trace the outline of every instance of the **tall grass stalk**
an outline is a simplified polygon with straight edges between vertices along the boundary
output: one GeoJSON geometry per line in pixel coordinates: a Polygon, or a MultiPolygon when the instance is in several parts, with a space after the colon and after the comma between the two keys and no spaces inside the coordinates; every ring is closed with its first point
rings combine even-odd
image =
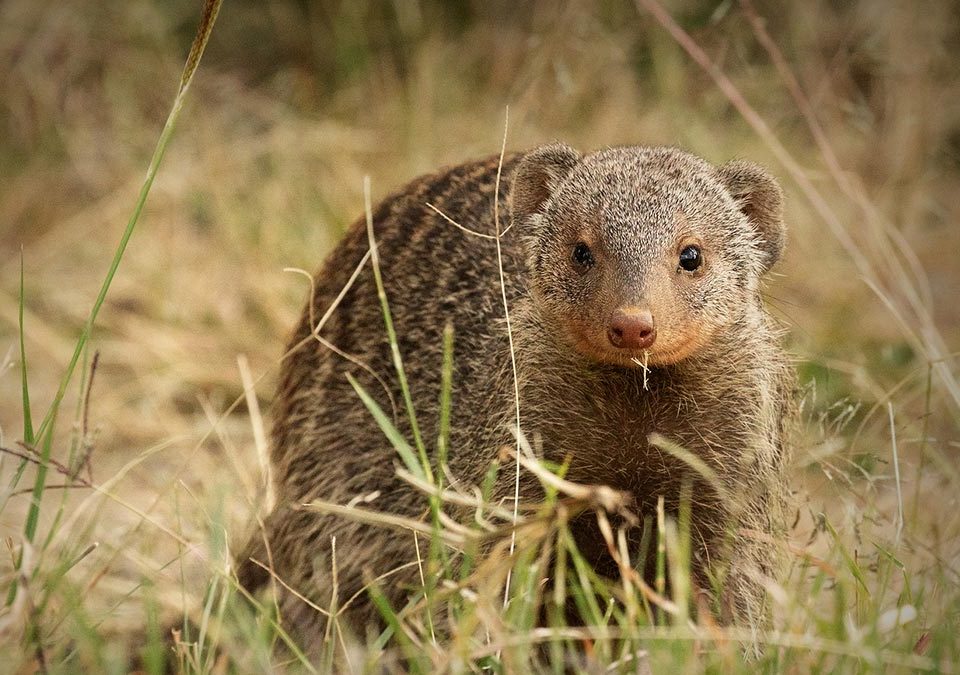
{"type": "MultiPolygon", "coordinates": [[[[122,234],[101,287],[75,345],[74,351],[61,378],[53,399],[38,429],[34,431],[29,391],[23,315],[24,302],[23,261],[21,253],[19,310],[18,314],[22,384],[24,442],[35,451],[38,461],[31,499],[23,529],[25,546],[33,544],[38,528],[48,469],[52,455],[55,427],[61,403],[81,358],[86,352],[96,320],[142,212],[190,86],[213,28],[222,0],[207,0],[195,40],[188,55],[174,102],[161,133],[131,215],[122,234]]],[[[15,489],[24,472],[27,462],[24,458],[11,480],[10,491],[15,489]]],[[[38,654],[42,654],[42,648],[36,626],[32,621],[28,633],[35,642],[38,654]]],[[[7,597],[7,606],[12,605],[17,595],[18,579],[13,578],[7,597]]],[[[20,570],[23,561],[24,548],[16,557],[15,569],[20,570]]],[[[57,523],[55,522],[46,543],[50,542],[57,523]]],[[[58,522],[64,505],[61,501],[61,509],[57,516],[58,522]]]]}
{"type": "Polygon", "coordinates": [[[430,481],[434,481],[430,462],[427,456],[426,448],[421,435],[395,331],[379,263],[379,257],[374,229],[370,191],[370,178],[365,176],[363,186],[366,223],[371,261],[385,326],[387,331],[393,361],[402,393],[410,426],[425,477],[430,481]]]}
{"type": "MultiPolygon", "coordinates": [[[[30,401],[28,368],[24,335],[24,269],[23,252],[21,248],[20,255],[20,277],[18,307],[18,335],[20,351],[21,372],[23,431],[25,445],[34,446],[34,433],[30,401]]],[[[25,467],[25,463],[21,463],[19,474],[25,467]]]]}
{"type": "MultiPolygon", "coordinates": [[[[36,437],[41,443],[40,461],[37,470],[32,501],[23,532],[28,542],[32,542],[36,533],[52,446],[54,425],[62,400],[73,377],[75,369],[91,335],[97,318],[140,217],[164,155],[173,133],[175,124],[185,102],[187,93],[207,44],[223,0],[206,0],[199,28],[187,58],[176,96],[161,133],[131,215],[122,234],[101,287],[78,338],[73,352],[48,410],[36,433],[36,437]]],[[[29,407],[24,408],[24,426],[26,430],[29,407]]],[[[21,350],[25,349],[21,333],[21,350]]],[[[22,303],[21,299],[21,324],[22,320],[22,303]]]]}

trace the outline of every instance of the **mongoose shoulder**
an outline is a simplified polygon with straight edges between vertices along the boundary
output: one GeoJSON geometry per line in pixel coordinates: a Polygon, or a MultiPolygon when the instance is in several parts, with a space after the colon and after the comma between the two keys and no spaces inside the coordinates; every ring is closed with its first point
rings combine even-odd
{"type": "MultiPolygon", "coordinates": [[[[373,211],[373,225],[387,297],[421,430],[433,433],[437,426],[444,326],[450,322],[455,330],[453,409],[448,466],[462,484],[479,484],[514,427],[514,384],[498,267],[502,264],[520,396],[521,428],[549,460],[568,462],[570,480],[607,484],[632,494],[637,512],[649,514],[660,496],[675,510],[682,481],[698,479],[688,465],[649,442],[658,433],[696,454],[717,476],[725,490],[695,489],[693,511],[697,571],[707,576],[717,561],[730,562],[730,606],[733,617],[756,618],[761,611],[757,578],[771,568],[770,546],[741,533],[774,532],[782,496],[783,428],[791,393],[790,371],[760,297],[760,279],[781,255],[785,239],[781,190],[773,178],[754,164],[736,161],[716,167],[675,147],[620,147],[584,155],[557,143],[522,154],[467,163],[419,178],[381,202],[373,211]],[[499,207],[501,261],[497,254],[494,201],[499,207]]],[[[362,587],[364,571],[376,576],[401,567],[385,584],[397,594],[416,581],[412,542],[397,533],[296,507],[315,498],[343,504],[376,492],[373,508],[419,518],[425,511],[425,497],[395,476],[396,454],[345,376],[349,372],[410,437],[372,271],[367,263],[316,334],[312,325],[330,309],[369,249],[363,218],[351,228],[317,275],[315,292],[292,339],[274,409],[272,458],[279,501],[238,561],[240,582],[252,590],[268,581],[267,564],[290,587],[325,606],[330,604],[330,538],[336,537],[340,605],[362,587]]],[[[305,641],[322,629],[323,617],[289,593],[280,608],[305,641]]],[[[605,548],[587,520],[573,524],[581,547],[602,569],[605,548]]],[[[366,597],[353,600],[357,622],[375,616],[366,597]]],[[[524,482],[524,497],[537,499],[537,481],[524,482]]],[[[512,499],[512,483],[500,496],[512,499]]]]}

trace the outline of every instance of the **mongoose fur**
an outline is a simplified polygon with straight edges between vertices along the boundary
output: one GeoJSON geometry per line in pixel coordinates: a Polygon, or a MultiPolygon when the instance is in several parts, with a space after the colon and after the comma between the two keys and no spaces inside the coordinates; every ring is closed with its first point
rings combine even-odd
{"type": "MultiPolygon", "coordinates": [[[[727,620],[763,620],[761,579],[774,565],[769,535],[777,531],[783,494],[784,424],[789,415],[792,379],[774,327],[762,307],[760,278],[780,257],[784,243],[781,189],[765,170],[738,160],[717,168],[679,149],[664,147],[619,147],[584,155],[558,143],[525,153],[461,164],[415,180],[374,208],[373,221],[384,283],[420,427],[430,438],[437,427],[444,325],[451,323],[455,332],[453,411],[448,464],[463,485],[479,484],[503,445],[513,444],[514,386],[494,240],[462,232],[436,211],[477,233],[495,235],[494,198],[500,205],[502,264],[512,324],[523,431],[551,461],[569,461],[569,480],[610,486],[631,493],[637,513],[650,515],[660,494],[675,512],[681,483],[693,479],[694,568],[705,588],[713,569],[728,569],[724,591],[727,620]],[[686,463],[648,442],[654,431],[694,453],[718,476],[724,495],[704,484],[686,463]]],[[[331,538],[335,536],[339,605],[363,587],[364,571],[376,577],[414,559],[412,537],[299,507],[315,498],[343,504],[378,491],[370,507],[414,518],[424,517],[426,497],[395,476],[396,454],[344,375],[350,372],[389,414],[398,401],[397,428],[411,438],[371,268],[368,263],[318,333],[352,361],[311,337],[312,323],[330,307],[369,248],[363,218],[352,227],[317,275],[315,294],[289,344],[299,347],[285,359],[274,411],[272,457],[279,502],[238,559],[238,580],[251,591],[269,582],[268,565],[283,582],[323,607],[331,605],[331,538]]],[[[306,644],[323,636],[324,617],[281,587],[282,620],[306,644]]],[[[602,571],[613,574],[593,519],[574,522],[576,540],[602,571]]],[[[394,605],[419,578],[410,565],[383,583],[394,605]]],[[[350,615],[358,629],[378,615],[362,593],[350,615]]],[[[523,479],[522,499],[543,497],[536,480],[523,479]]],[[[513,472],[505,472],[498,497],[513,499],[513,472]]]]}

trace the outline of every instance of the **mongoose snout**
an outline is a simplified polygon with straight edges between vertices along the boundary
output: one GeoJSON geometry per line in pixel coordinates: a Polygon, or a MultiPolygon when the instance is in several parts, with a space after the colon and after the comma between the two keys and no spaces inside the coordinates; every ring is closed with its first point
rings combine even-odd
{"type": "Polygon", "coordinates": [[[634,350],[648,349],[656,340],[656,330],[653,317],[649,309],[634,307],[626,307],[617,310],[612,317],[608,330],[608,339],[615,348],[634,350]]]}

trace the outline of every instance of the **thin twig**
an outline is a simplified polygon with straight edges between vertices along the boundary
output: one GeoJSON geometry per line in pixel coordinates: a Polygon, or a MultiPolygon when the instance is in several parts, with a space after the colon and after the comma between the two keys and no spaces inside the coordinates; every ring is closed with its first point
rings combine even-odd
{"type": "Polygon", "coordinates": [[[263,482],[265,489],[265,496],[263,507],[267,512],[271,511],[276,503],[276,499],[272,469],[263,421],[247,357],[243,354],[238,354],[237,361],[254,439],[254,444],[263,482]]]}
{"type": "MultiPolygon", "coordinates": [[[[35,449],[22,442],[17,442],[28,452],[21,452],[12,448],[0,447],[0,453],[8,454],[38,466],[51,466],[59,473],[69,478],[74,483],[70,485],[52,486],[46,486],[50,488],[61,488],[78,487],[93,488],[93,483],[85,479],[75,475],[69,468],[56,459],[50,458],[45,461],[41,458],[35,449]]],[[[11,496],[25,494],[33,492],[33,488],[29,488],[13,492],[11,496]]]]}
{"type": "MultiPolygon", "coordinates": [[[[100,354],[99,350],[95,350],[92,360],[84,398],[80,442],[83,449],[83,454],[78,461],[74,470],[77,475],[85,467],[87,471],[88,480],[92,483],[93,478],[91,458],[94,449],[94,445],[89,433],[89,414],[92,389],[99,362],[100,354]]],[[[76,474],[72,478],[76,478],[76,474]]]]}
{"type": "MultiPolygon", "coordinates": [[[[498,272],[508,338],[513,379],[515,414],[516,440],[516,453],[513,520],[515,525],[518,516],[520,480],[520,425],[521,421],[519,385],[512,328],[506,290],[506,285],[503,265],[500,232],[499,204],[500,200],[499,190],[507,136],[509,125],[509,106],[505,111],[503,136],[495,183],[493,208],[495,225],[498,272]]],[[[507,576],[504,593],[504,605],[508,601],[511,569],[507,576]]],[[[509,552],[511,556],[515,548],[516,536],[515,531],[511,535],[509,552]]]]}
{"type": "Polygon", "coordinates": [[[897,439],[894,413],[892,401],[887,403],[890,427],[895,480],[897,499],[897,514],[896,529],[895,546],[899,546],[904,525],[904,513],[899,464],[897,439]]]}
{"type": "MultiPolygon", "coordinates": [[[[348,281],[338,294],[335,300],[325,312],[319,322],[315,323],[315,307],[316,283],[313,275],[303,269],[290,267],[284,268],[283,272],[293,272],[306,277],[310,283],[310,294],[308,302],[308,320],[311,327],[311,336],[324,347],[332,351],[339,356],[363,369],[376,379],[387,396],[390,402],[394,423],[399,421],[398,411],[394,395],[384,379],[364,361],[340,349],[335,345],[320,335],[321,329],[349,290],[370,257],[371,252],[368,248],[367,252],[355,268],[348,281]]],[[[298,349],[310,340],[308,338],[299,342],[288,354],[298,349]]]]}
{"type": "Polygon", "coordinates": [[[486,239],[494,240],[498,238],[493,235],[482,233],[466,227],[455,221],[431,203],[427,202],[426,206],[431,209],[439,215],[445,220],[459,229],[470,235],[486,239]]]}

